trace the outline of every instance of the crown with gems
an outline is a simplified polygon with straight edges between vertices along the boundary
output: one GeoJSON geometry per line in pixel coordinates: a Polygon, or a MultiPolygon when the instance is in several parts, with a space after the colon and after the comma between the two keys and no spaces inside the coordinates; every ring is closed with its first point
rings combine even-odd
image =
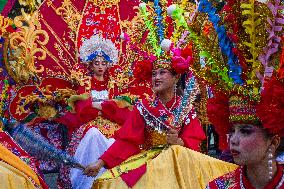
{"type": "Polygon", "coordinates": [[[97,34],[95,35],[94,35],[89,39],[84,40],[79,50],[79,56],[82,62],[86,63],[91,61],[97,57],[97,56],[101,56],[105,58],[106,61],[112,64],[116,64],[118,62],[118,58],[119,52],[115,45],[111,40],[103,38],[101,35],[97,34]]]}

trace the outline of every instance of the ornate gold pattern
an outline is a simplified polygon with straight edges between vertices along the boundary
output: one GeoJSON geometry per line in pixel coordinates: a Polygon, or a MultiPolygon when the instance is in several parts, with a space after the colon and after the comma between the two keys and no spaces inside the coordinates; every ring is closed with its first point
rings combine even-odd
{"type": "Polygon", "coordinates": [[[81,86],[85,86],[87,91],[91,89],[91,78],[90,76],[86,76],[81,70],[71,70],[70,73],[70,78],[75,84],[79,84],[81,86]]]}
{"type": "Polygon", "coordinates": [[[6,18],[6,17],[0,15],[0,35],[5,35],[6,31],[7,33],[6,29],[8,26],[12,24],[12,20],[10,18],[6,18]]]}
{"type": "Polygon", "coordinates": [[[126,86],[129,86],[127,85],[129,82],[129,77],[127,77],[127,73],[116,73],[114,77],[110,77],[109,83],[108,84],[108,88],[114,88],[114,85],[116,85],[119,89],[126,88],[126,86]]]}
{"type": "Polygon", "coordinates": [[[69,28],[74,32],[77,31],[78,26],[80,21],[82,17],[82,14],[81,16],[73,5],[70,0],[64,0],[64,1],[60,7],[56,9],[56,14],[62,16],[64,21],[68,24],[69,28]]]}
{"type": "Polygon", "coordinates": [[[167,142],[166,133],[160,132],[147,127],[146,126],[145,135],[145,141],[142,147],[143,150],[149,150],[154,147],[161,146],[163,146],[167,144],[167,142]]]}
{"type": "Polygon", "coordinates": [[[92,0],[95,5],[101,8],[99,9],[104,12],[106,8],[110,8],[111,7],[118,4],[120,1],[121,0],[92,0]]]}
{"type": "Polygon", "coordinates": [[[47,119],[55,117],[57,113],[56,109],[52,106],[48,105],[46,106],[40,106],[38,112],[39,117],[41,117],[47,119]]]}
{"type": "Polygon", "coordinates": [[[44,67],[42,65],[37,69],[35,65],[36,59],[41,60],[46,60],[46,51],[42,47],[46,45],[49,41],[49,37],[46,31],[40,29],[40,25],[38,21],[38,12],[34,12],[32,15],[26,14],[22,9],[22,15],[15,18],[14,21],[15,26],[17,27],[19,31],[9,34],[9,41],[10,53],[8,65],[11,66],[15,73],[14,73],[17,79],[15,80],[26,83],[30,78],[44,71],[44,67]]]}
{"type": "Polygon", "coordinates": [[[38,8],[42,1],[40,0],[19,0],[19,4],[25,6],[29,7],[29,10],[33,11],[37,9],[38,9],[38,8]]]}
{"type": "Polygon", "coordinates": [[[38,111],[39,116],[43,117],[44,118],[49,118],[54,117],[57,113],[57,112],[54,107],[50,105],[50,103],[66,101],[69,97],[77,93],[73,90],[68,88],[64,89],[57,89],[55,92],[48,89],[52,86],[48,85],[43,88],[39,88],[39,92],[40,90],[44,96],[44,97],[41,98],[38,94],[31,94],[27,96],[23,96],[19,93],[19,100],[17,104],[18,104],[16,111],[17,114],[20,115],[24,113],[28,113],[30,111],[29,109],[25,109],[26,106],[30,106],[31,104],[38,103],[39,105],[39,113],[38,111]],[[20,102],[22,102],[21,106],[20,102]],[[57,93],[56,94],[56,95],[53,94],[57,93]]]}
{"type": "Polygon", "coordinates": [[[112,137],[116,131],[120,129],[120,125],[118,125],[118,124],[111,121],[100,116],[98,116],[95,120],[87,124],[87,126],[91,127],[95,125],[99,129],[102,134],[108,138],[112,137]]]}

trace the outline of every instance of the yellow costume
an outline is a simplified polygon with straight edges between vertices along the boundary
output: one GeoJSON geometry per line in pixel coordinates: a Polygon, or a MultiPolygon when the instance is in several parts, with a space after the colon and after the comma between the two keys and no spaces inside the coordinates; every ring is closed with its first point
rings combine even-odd
{"type": "MultiPolygon", "coordinates": [[[[36,173],[25,163],[19,158],[2,145],[0,143],[0,189],[32,189],[36,188],[32,182],[31,179],[38,185],[39,186],[40,186],[40,182],[38,177],[36,173]],[[30,179],[28,177],[32,178],[30,179]]],[[[2,131],[0,127],[0,132],[2,131]]]]}
{"type": "Polygon", "coordinates": [[[3,189],[34,189],[36,188],[28,177],[22,172],[8,164],[2,161],[0,161],[0,188],[3,189]]]}
{"type": "MultiPolygon", "coordinates": [[[[156,158],[152,159],[147,162],[147,171],[135,185],[133,189],[161,188],[166,189],[194,189],[205,188],[207,183],[212,180],[222,175],[231,171],[235,170],[238,166],[233,164],[227,163],[192,150],[179,146],[171,146],[166,150],[162,151],[156,158]]],[[[113,189],[111,188],[127,189],[128,187],[125,183],[121,178],[114,175],[117,178],[109,179],[110,171],[108,171],[99,178],[97,182],[93,184],[93,189],[113,189]]],[[[119,169],[119,166],[118,166],[112,169],[119,169]]],[[[123,166],[123,163],[120,165],[123,166]]]]}

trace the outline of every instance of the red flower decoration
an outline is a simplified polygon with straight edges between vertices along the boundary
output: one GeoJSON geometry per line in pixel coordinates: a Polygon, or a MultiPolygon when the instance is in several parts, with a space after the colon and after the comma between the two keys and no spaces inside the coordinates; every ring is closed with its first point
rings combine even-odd
{"type": "Polygon", "coordinates": [[[192,57],[189,57],[186,59],[180,56],[174,56],[172,59],[172,67],[175,71],[178,74],[182,74],[188,71],[189,71],[189,66],[191,61],[192,63],[192,57]]]}
{"type": "Polygon", "coordinates": [[[194,56],[193,55],[192,50],[192,43],[189,43],[181,52],[181,56],[185,58],[190,57],[194,56]]]}
{"type": "Polygon", "coordinates": [[[133,70],[133,74],[136,79],[139,80],[149,80],[151,79],[153,66],[152,62],[149,60],[142,60],[144,61],[139,61],[135,62],[133,70]]]}
{"type": "Polygon", "coordinates": [[[173,54],[174,54],[172,58],[172,67],[175,71],[178,74],[182,74],[190,70],[189,69],[189,68],[193,62],[192,53],[192,45],[190,44],[183,49],[176,48],[172,50],[173,54]]]}
{"type": "Polygon", "coordinates": [[[270,81],[266,83],[264,87],[265,87],[264,90],[261,95],[261,100],[258,106],[257,107],[256,113],[262,122],[264,128],[266,128],[270,133],[279,135],[284,138],[284,83],[278,80],[274,77],[270,81]]]}

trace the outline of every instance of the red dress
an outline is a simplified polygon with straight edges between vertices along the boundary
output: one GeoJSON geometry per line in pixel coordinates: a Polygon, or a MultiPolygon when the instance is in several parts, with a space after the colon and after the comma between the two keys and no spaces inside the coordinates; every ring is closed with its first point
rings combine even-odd
{"type": "MultiPolygon", "coordinates": [[[[208,184],[207,189],[256,189],[251,184],[248,179],[245,175],[245,169],[244,167],[240,167],[234,171],[224,175],[212,181],[208,184]]],[[[263,189],[284,189],[284,175],[283,171],[284,171],[282,166],[278,164],[277,167],[277,172],[275,176],[272,181],[267,184],[263,189]]]]}
{"type": "MultiPolygon", "coordinates": [[[[80,140],[87,131],[95,125],[88,125],[86,124],[96,119],[100,115],[107,119],[108,119],[119,124],[123,124],[125,120],[125,116],[121,116],[130,113],[130,110],[127,108],[119,108],[115,102],[111,100],[107,101],[108,96],[106,100],[102,105],[102,112],[92,107],[92,97],[87,98],[89,99],[84,100],[80,100],[75,103],[75,113],[68,112],[63,116],[55,120],[67,126],[69,135],[71,137],[76,133],[80,132],[80,136],[75,136],[80,140]]],[[[104,81],[99,81],[93,77],[91,80],[91,88],[88,90],[84,87],[79,88],[78,93],[83,94],[87,93],[91,94],[93,90],[96,94],[104,91],[107,92],[108,90],[107,85],[108,87],[108,81],[107,77],[104,81]]],[[[105,127],[106,130],[110,127],[105,127]]]]}
{"type": "MultiPolygon", "coordinates": [[[[94,78],[91,81],[91,90],[88,90],[84,87],[78,90],[80,94],[89,93],[90,97],[85,100],[80,100],[76,102],[75,107],[75,113],[68,112],[62,117],[61,117],[55,121],[62,123],[67,126],[70,139],[70,142],[67,150],[70,155],[74,155],[80,143],[88,131],[92,128],[96,128],[103,134],[108,138],[112,136],[114,132],[120,128],[120,124],[123,124],[127,116],[124,115],[129,114],[131,110],[127,107],[123,108],[118,106],[115,100],[106,100],[110,97],[104,97],[107,98],[102,104],[102,112],[92,107],[93,96],[99,93],[98,98],[103,94],[105,95],[108,91],[108,78],[103,81],[99,81],[94,78]]],[[[60,169],[59,188],[68,188],[67,186],[71,187],[70,174],[70,169],[66,167],[63,167],[60,169]]]]}
{"type": "MultiPolygon", "coordinates": [[[[159,136],[155,133],[155,129],[157,129],[166,125],[172,125],[174,117],[172,111],[176,111],[180,101],[179,97],[176,97],[166,104],[166,108],[157,98],[155,100],[151,101],[144,100],[139,106],[139,102],[131,113],[130,117],[126,121],[125,123],[115,136],[116,141],[114,143],[100,158],[105,162],[107,168],[112,168],[120,164],[131,156],[139,153],[143,150],[151,149],[153,147],[166,144],[166,141],[163,135],[159,136]],[[159,121],[164,122],[159,125],[159,121]]],[[[185,147],[198,151],[199,149],[200,142],[205,139],[205,135],[200,123],[193,110],[192,110],[184,121],[182,127],[178,129],[179,131],[179,137],[183,140],[185,147]]],[[[120,177],[130,186],[133,186],[146,171],[146,166],[142,166],[136,170],[130,171],[120,177]]]]}

